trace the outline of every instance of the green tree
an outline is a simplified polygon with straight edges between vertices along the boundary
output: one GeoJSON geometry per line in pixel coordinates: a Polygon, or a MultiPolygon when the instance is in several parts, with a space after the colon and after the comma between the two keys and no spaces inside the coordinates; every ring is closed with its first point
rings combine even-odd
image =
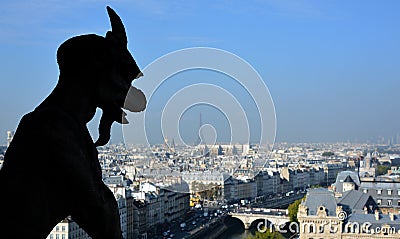
{"type": "Polygon", "coordinates": [[[254,236],[249,236],[245,239],[285,239],[283,235],[276,231],[272,231],[272,232],[268,229],[264,232],[259,232],[257,231],[254,236]]]}
{"type": "Polygon", "coordinates": [[[386,165],[378,165],[377,170],[377,175],[383,175],[387,173],[390,168],[390,166],[386,165]]]}
{"type": "Polygon", "coordinates": [[[288,214],[291,222],[298,222],[297,218],[297,214],[299,205],[303,199],[298,199],[300,200],[297,200],[291,204],[289,205],[288,210],[288,214]]]}
{"type": "Polygon", "coordinates": [[[324,157],[329,157],[334,155],[334,153],[332,152],[325,152],[321,155],[324,157]]]}

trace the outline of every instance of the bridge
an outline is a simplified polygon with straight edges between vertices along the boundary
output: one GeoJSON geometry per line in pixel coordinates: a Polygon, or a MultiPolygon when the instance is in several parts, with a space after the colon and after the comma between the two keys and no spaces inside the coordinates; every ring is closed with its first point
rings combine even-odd
{"type": "Polygon", "coordinates": [[[284,224],[288,222],[290,222],[290,220],[287,214],[287,210],[281,209],[276,209],[256,208],[252,208],[248,209],[238,209],[237,211],[229,213],[230,217],[236,218],[242,221],[246,230],[249,229],[252,223],[257,220],[264,220],[266,223],[262,226],[266,226],[267,222],[268,222],[275,226],[279,226],[284,224]]]}

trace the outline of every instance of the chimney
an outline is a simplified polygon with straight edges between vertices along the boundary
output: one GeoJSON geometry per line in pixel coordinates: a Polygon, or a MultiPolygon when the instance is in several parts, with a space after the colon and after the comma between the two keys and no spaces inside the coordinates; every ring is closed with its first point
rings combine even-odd
{"type": "Polygon", "coordinates": [[[379,218],[379,212],[377,208],[375,211],[375,220],[377,220],[378,222],[379,218]]]}

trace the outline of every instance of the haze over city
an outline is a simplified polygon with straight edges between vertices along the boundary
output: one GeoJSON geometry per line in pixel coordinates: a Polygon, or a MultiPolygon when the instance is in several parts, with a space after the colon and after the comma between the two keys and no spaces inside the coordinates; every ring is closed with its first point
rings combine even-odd
{"type": "MultiPolygon", "coordinates": [[[[365,141],[371,139],[397,140],[400,127],[398,120],[400,116],[400,103],[398,96],[400,71],[399,48],[400,36],[398,11],[400,3],[396,1],[250,1],[243,2],[219,1],[176,1],[172,2],[156,1],[113,1],[112,5],[123,17],[128,36],[128,46],[140,67],[144,68],[158,58],[170,52],[189,47],[211,47],[226,50],[244,59],[258,71],[268,87],[275,105],[277,121],[277,140],[301,142],[365,141]]],[[[105,7],[109,1],[22,1],[1,1],[0,26],[0,65],[1,93],[0,144],[5,144],[7,130],[15,130],[21,117],[35,108],[52,90],[58,80],[58,69],[56,61],[56,50],[61,43],[72,36],[91,33],[104,35],[109,28],[105,7]]],[[[219,122],[222,129],[221,141],[226,140],[225,121],[219,113],[207,114],[213,110],[194,109],[182,118],[189,120],[182,124],[182,132],[193,132],[193,126],[199,127],[199,111],[203,112],[203,122],[219,122]]],[[[160,92],[160,96],[172,94],[181,84],[172,80],[160,92]]],[[[118,142],[122,130],[115,126],[113,142],[118,142]]],[[[190,80],[203,82],[202,72],[190,80]]],[[[240,93],[240,89],[231,87],[232,94],[240,93]]],[[[186,137],[191,141],[196,139],[189,133],[186,137]]],[[[216,79],[221,80],[217,77],[204,80],[209,83],[216,79]]]]}

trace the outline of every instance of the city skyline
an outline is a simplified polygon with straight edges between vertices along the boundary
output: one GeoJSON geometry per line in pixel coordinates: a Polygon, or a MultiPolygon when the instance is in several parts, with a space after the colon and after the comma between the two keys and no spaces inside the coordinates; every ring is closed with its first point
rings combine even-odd
{"type": "MultiPolygon", "coordinates": [[[[132,1],[128,2],[113,2],[112,6],[122,17],[128,31],[129,48],[142,69],[162,55],[184,48],[201,46],[219,48],[233,53],[244,59],[258,71],[268,87],[275,105],[277,120],[277,141],[302,142],[328,142],[365,141],[383,136],[386,142],[393,137],[396,142],[400,126],[397,119],[400,115],[400,103],[396,96],[399,88],[400,65],[399,54],[400,31],[395,24],[400,20],[396,10],[400,3],[393,1],[378,2],[370,1],[341,1],[329,2],[307,1],[276,1],[233,3],[221,1],[201,3],[191,2],[132,1]]],[[[58,69],[55,58],[55,51],[61,43],[72,36],[90,33],[104,35],[108,28],[105,8],[107,1],[82,1],[71,3],[56,1],[3,1],[1,5],[0,31],[4,34],[0,41],[1,84],[0,105],[2,109],[0,120],[0,145],[6,144],[6,131],[14,131],[21,117],[35,108],[52,90],[58,78],[58,69]]],[[[121,137],[121,128],[115,125],[113,142],[118,142],[121,137]]],[[[198,114],[192,114],[192,124],[198,127],[198,114]]],[[[233,87],[231,92],[238,92],[233,87]]],[[[172,92],[166,89],[166,94],[172,92]]]]}

